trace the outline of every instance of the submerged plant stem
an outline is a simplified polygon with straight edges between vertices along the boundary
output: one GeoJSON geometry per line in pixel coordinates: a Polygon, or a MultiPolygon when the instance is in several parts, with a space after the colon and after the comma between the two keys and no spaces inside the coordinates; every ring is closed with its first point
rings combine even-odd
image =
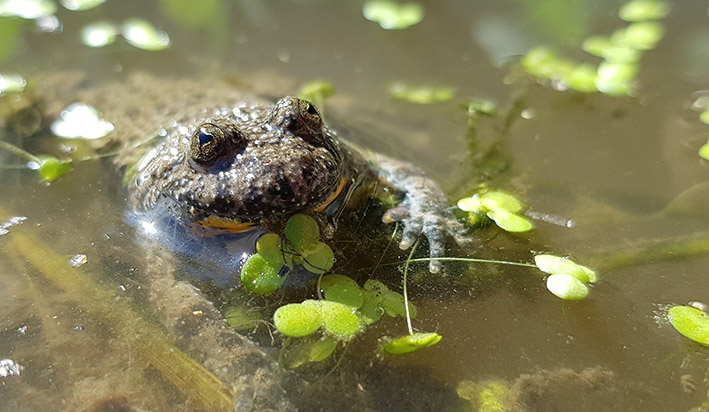
{"type": "Polygon", "coordinates": [[[405,310],[408,330],[410,335],[413,335],[413,332],[409,307],[407,288],[407,278],[409,265],[411,261],[415,261],[412,257],[418,245],[419,241],[417,240],[412,247],[408,258],[405,263],[403,277],[403,294],[405,306],[405,310]]]}
{"type": "Polygon", "coordinates": [[[0,139],[0,148],[1,148],[26,159],[30,161],[33,161],[37,163],[41,163],[41,159],[34,155],[14,145],[4,141],[0,139]]]}
{"type": "MultiPolygon", "coordinates": [[[[187,354],[176,347],[175,343],[165,337],[158,326],[144,320],[126,302],[116,300],[114,295],[92,279],[97,278],[77,269],[71,268],[65,258],[52,250],[37,238],[19,227],[8,237],[9,245],[44,276],[69,295],[75,296],[78,303],[105,323],[113,326],[117,334],[130,343],[144,363],[154,367],[185,396],[206,410],[223,411],[234,411],[233,389],[220,380],[187,354]]],[[[0,217],[11,216],[5,211],[0,209],[0,217]]]]}

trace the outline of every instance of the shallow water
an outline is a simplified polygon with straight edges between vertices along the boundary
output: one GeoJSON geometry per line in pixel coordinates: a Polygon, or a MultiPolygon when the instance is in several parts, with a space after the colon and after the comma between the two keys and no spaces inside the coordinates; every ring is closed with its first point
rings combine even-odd
{"type": "MultiPolygon", "coordinates": [[[[15,46],[0,71],[20,73],[30,81],[56,71],[83,71],[95,84],[140,71],[200,78],[221,78],[271,97],[294,93],[306,82],[320,78],[334,83],[337,93],[327,102],[327,120],[366,131],[356,143],[418,164],[440,182],[452,201],[469,193],[483,180],[520,195],[534,212],[574,223],[571,228],[538,221],[533,233],[511,236],[489,227],[475,233],[477,246],[472,251],[454,251],[472,257],[529,262],[536,251],[572,256],[581,263],[600,269],[600,280],[586,300],[564,304],[547,291],[540,272],[522,267],[450,264],[445,279],[426,274],[423,263],[416,266],[408,292],[420,312],[414,328],[441,333],[443,340],[436,346],[397,358],[377,357],[376,338],[406,333],[405,321],[387,319],[352,342],[339,363],[301,373],[311,388],[290,396],[304,410],[366,405],[370,410],[471,410],[454,392],[460,381],[501,380],[514,387],[523,405],[508,410],[600,410],[685,411],[706,402],[709,350],[682,337],[665,322],[654,319],[665,305],[709,300],[705,269],[709,260],[703,248],[685,256],[680,249],[662,249],[621,263],[617,256],[645,250],[652,244],[673,245],[709,235],[705,188],[696,187],[691,198],[677,196],[706,181],[709,170],[697,154],[709,131],[691,108],[693,93],[706,88],[709,34],[705,1],[677,1],[664,21],[666,35],[657,47],[642,56],[636,97],[617,97],[561,91],[510,75],[519,56],[535,45],[549,45],[578,60],[597,62],[578,47],[589,34],[608,34],[622,25],[616,1],[570,1],[426,2],[423,22],[402,31],[387,31],[361,17],[362,2],[290,1],[254,1],[216,2],[187,2],[166,0],[153,3],[109,0],[106,4],[86,12],[57,11],[64,31],[52,34],[37,32],[32,21],[24,21],[10,43],[15,46]],[[120,21],[131,16],[142,16],[171,35],[171,48],[158,52],[141,51],[121,41],[100,50],[80,45],[80,27],[96,20],[120,21]],[[421,105],[392,99],[386,88],[395,82],[455,87],[455,98],[446,102],[421,105]],[[499,117],[482,117],[473,129],[462,105],[472,98],[492,99],[498,104],[499,117]],[[505,169],[481,173],[473,149],[495,144],[505,169]],[[503,117],[515,101],[520,110],[503,130],[503,117]],[[577,373],[593,367],[585,381],[577,373]],[[577,374],[565,375],[561,368],[572,368],[577,374]]],[[[109,403],[136,410],[197,408],[137,354],[128,329],[106,320],[91,298],[57,288],[12,243],[13,235],[30,236],[62,258],[86,253],[89,261],[75,273],[92,275],[92,288],[108,290],[114,302],[122,302],[151,322],[156,317],[139,279],[146,271],[134,228],[124,220],[126,205],[118,177],[103,160],[83,162],[53,184],[41,183],[33,171],[13,167],[23,160],[1,151],[0,211],[29,218],[0,239],[0,359],[11,359],[24,367],[20,376],[0,377],[0,410],[98,410],[109,403]]],[[[48,138],[22,143],[29,151],[62,153],[58,139],[48,138]]],[[[0,17],[0,30],[12,31],[18,21],[0,17]]],[[[271,345],[263,330],[254,338],[271,345]]],[[[353,266],[369,268],[376,262],[362,261],[353,266]]]]}

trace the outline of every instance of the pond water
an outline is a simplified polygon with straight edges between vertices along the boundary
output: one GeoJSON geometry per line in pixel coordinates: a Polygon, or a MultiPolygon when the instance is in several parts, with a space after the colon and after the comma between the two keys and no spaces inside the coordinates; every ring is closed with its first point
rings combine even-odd
{"type": "MultiPolygon", "coordinates": [[[[582,51],[581,44],[589,35],[608,35],[629,24],[617,17],[621,2],[605,0],[471,1],[424,1],[422,22],[402,30],[386,30],[363,17],[363,1],[111,1],[87,11],[56,10],[62,29],[44,33],[35,21],[0,16],[0,73],[19,73],[30,84],[24,95],[0,95],[1,138],[36,154],[66,155],[66,145],[80,146],[74,157],[90,155],[85,144],[58,139],[42,128],[24,141],[13,127],[15,109],[38,100],[36,114],[81,100],[88,88],[96,102],[137,73],[157,80],[146,95],[125,93],[137,110],[155,100],[150,93],[180,98],[179,82],[157,82],[172,76],[198,85],[217,80],[271,99],[294,93],[313,80],[331,81],[336,91],[324,104],[327,121],[342,128],[357,145],[414,163],[439,182],[452,203],[484,184],[516,194],[528,206],[536,227],[533,232],[511,235],[491,225],[473,231],[473,249],[450,248],[451,256],[533,263],[533,255],[544,252],[569,257],[598,270],[599,279],[586,299],[565,303],[546,290],[543,273],[531,268],[485,264],[447,263],[444,275],[429,274],[425,263],[412,263],[407,293],[419,310],[414,329],[444,336],[437,345],[402,356],[382,356],[377,349],[378,338],[406,334],[406,320],[388,317],[339,347],[331,359],[285,372],[252,360],[255,354],[277,363],[283,338],[263,323],[241,332],[258,343],[243,360],[270,372],[240,371],[234,376],[253,381],[282,378],[285,395],[274,389],[282,410],[459,411],[536,411],[599,410],[688,411],[708,403],[709,349],[679,335],[666,320],[667,307],[692,301],[708,302],[709,220],[707,213],[709,167],[696,153],[709,136],[709,126],[700,122],[695,100],[706,93],[709,70],[709,31],[706,1],[676,1],[662,21],[664,38],[639,59],[637,85],[631,96],[576,92],[523,73],[519,60],[531,48],[546,45],[571,60],[597,65],[601,60],[582,51]],[[140,16],[170,35],[170,47],[160,51],[139,50],[120,38],[103,49],[81,45],[81,28],[96,21],[120,22],[140,16]],[[453,98],[422,105],[394,98],[388,90],[392,84],[453,88],[453,98]],[[466,105],[477,98],[496,102],[495,115],[470,115],[466,105]],[[77,81],[41,83],[58,74],[77,81]],[[491,400],[495,389],[506,395],[491,400]]],[[[137,229],[126,219],[128,202],[110,158],[75,162],[71,171],[52,183],[44,182],[15,154],[0,150],[0,223],[15,215],[28,218],[0,238],[0,357],[21,366],[20,374],[0,377],[0,411],[266,410],[220,370],[231,361],[209,333],[230,327],[218,320],[204,328],[213,307],[194,300],[178,301],[188,270],[167,258],[164,262],[148,253],[137,229]],[[72,269],[69,260],[78,253],[87,255],[86,265],[72,269]],[[177,281],[154,282],[154,273],[177,273],[177,281]],[[206,401],[212,390],[237,402],[206,401]],[[187,306],[190,316],[174,314],[187,306]]],[[[336,266],[344,274],[368,273],[378,262],[377,246],[336,266]]],[[[400,292],[399,263],[408,255],[395,250],[375,272],[400,292]]],[[[286,299],[239,294],[251,306],[269,314],[286,299]]],[[[234,298],[195,280],[209,298],[222,304],[234,298]]],[[[295,292],[299,300],[317,298],[311,290],[295,292]]],[[[394,226],[379,228],[385,243],[394,226]]],[[[40,126],[53,122],[51,110],[40,126]]]]}

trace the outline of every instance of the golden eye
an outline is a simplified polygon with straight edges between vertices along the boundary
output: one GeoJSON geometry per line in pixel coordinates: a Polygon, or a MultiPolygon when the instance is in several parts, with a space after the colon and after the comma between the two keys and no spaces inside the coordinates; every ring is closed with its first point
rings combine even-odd
{"type": "Polygon", "coordinates": [[[311,130],[316,131],[320,130],[322,126],[322,119],[321,115],[316,107],[311,103],[305,100],[298,99],[298,116],[303,123],[311,130]]]}
{"type": "Polygon", "coordinates": [[[197,127],[192,136],[191,145],[191,156],[194,161],[202,165],[211,165],[227,150],[228,146],[224,131],[216,125],[211,123],[203,123],[197,127]]]}

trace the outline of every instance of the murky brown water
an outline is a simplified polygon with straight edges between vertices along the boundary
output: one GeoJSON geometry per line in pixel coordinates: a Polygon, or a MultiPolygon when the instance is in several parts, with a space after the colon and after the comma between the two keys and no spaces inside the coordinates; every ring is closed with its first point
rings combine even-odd
{"type": "MultiPolygon", "coordinates": [[[[654,320],[660,305],[709,300],[709,285],[706,281],[707,250],[686,255],[665,249],[621,265],[616,256],[654,243],[675,244],[709,235],[706,189],[665,209],[678,195],[709,179],[709,168],[696,154],[709,132],[690,108],[693,93],[708,87],[709,33],[706,2],[678,1],[665,21],[666,37],[642,58],[637,98],[565,93],[525,82],[506,83],[510,62],[534,45],[548,44],[577,59],[587,59],[577,46],[588,34],[607,34],[625,24],[617,18],[617,1],[426,2],[423,22],[403,31],[387,31],[361,17],[362,2],[290,1],[207,1],[195,11],[193,3],[167,0],[152,3],[111,0],[89,12],[57,11],[65,30],[57,34],[39,33],[28,20],[13,39],[16,49],[0,66],[0,72],[18,72],[30,81],[52,71],[82,71],[98,83],[141,71],[199,78],[225,78],[271,96],[296,93],[300,85],[317,78],[331,81],[338,91],[328,104],[328,118],[369,131],[359,144],[417,163],[441,183],[453,201],[479,184],[480,172],[472,170],[471,135],[463,103],[473,97],[496,100],[501,113],[515,100],[525,110],[501,133],[501,118],[482,119],[477,130],[479,140],[497,142],[508,169],[493,176],[492,184],[520,194],[533,211],[575,221],[573,229],[538,221],[533,233],[512,237],[490,228],[477,233],[478,245],[468,256],[530,262],[535,251],[574,256],[581,263],[603,269],[588,299],[566,305],[546,291],[540,273],[525,268],[450,265],[448,278],[413,276],[409,291],[420,312],[415,328],[441,333],[443,340],[437,346],[395,359],[377,357],[376,338],[406,333],[405,322],[388,319],[354,340],[341,362],[303,373],[302,392],[291,389],[292,402],[303,410],[367,406],[368,410],[468,410],[475,408],[457,400],[454,387],[461,381],[504,380],[526,406],[508,410],[600,410],[687,411],[706,402],[709,351],[654,320]],[[120,41],[104,49],[88,49],[79,42],[80,27],[96,20],[120,21],[131,16],[144,17],[171,35],[172,47],[159,53],[138,50],[120,41]],[[395,100],[386,91],[394,81],[455,87],[456,97],[451,101],[424,106],[395,100]]],[[[124,222],[125,202],[118,177],[104,161],[82,162],[69,174],[50,184],[40,182],[33,171],[11,167],[24,161],[0,151],[3,166],[0,177],[0,211],[29,218],[0,239],[0,359],[11,359],[24,367],[20,376],[0,377],[0,411],[99,410],[109,404],[134,411],[210,409],[191,401],[135,348],[143,323],[129,324],[106,315],[115,301],[146,321],[168,345],[176,336],[161,329],[142,282],[146,271],[133,227],[124,222]],[[13,235],[41,240],[40,253],[46,248],[64,260],[83,252],[89,259],[75,276],[92,276],[88,289],[66,290],[47,278],[13,241],[13,235]],[[99,304],[85,293],[94,289],[111,297],[99,304]]],[[[56,138],[25,143],[30,151],[60,153],[56,138]]],[[[0,31],[17,23],[0,17],[0,31]]]]}

